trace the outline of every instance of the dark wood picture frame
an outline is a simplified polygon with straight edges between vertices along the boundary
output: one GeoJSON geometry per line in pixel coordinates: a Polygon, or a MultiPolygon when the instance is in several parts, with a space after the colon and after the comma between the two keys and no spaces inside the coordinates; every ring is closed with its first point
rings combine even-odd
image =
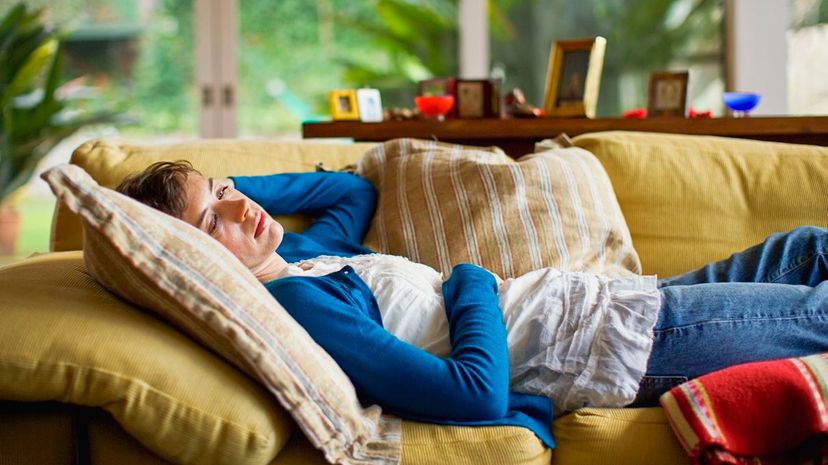
{"type": "Polygon", "coordinates": [[[648,117],[685,117],[687,106],[689,75],[689,71],[682,71],[680,72],[655,72],[650,75],[648,90],[648,117]]]}
{"type": "Polygon", "coordinates": [[[547,116],[578,117],[595,117],[606,44],[606,38],[598,36],[593,38],[573,40],[563,40],[554,42],[551,48],[546,77],[544,111],[547,116]]]}
{"type": "Polygon", "coordinates": [[[418,82],[418,95],[423,96],[455,95],[455,89],[456,79],[452,77],[436,77],[433,78],[422,80],[418,82]]]}
{"type": "Polygon", "coordinates": [[[500,117],[501,105],[501,96],[500,96],[502,84],[500,79],[457,79],[455,87],[455,109],[457,118],[496,118],[500,117]]]}

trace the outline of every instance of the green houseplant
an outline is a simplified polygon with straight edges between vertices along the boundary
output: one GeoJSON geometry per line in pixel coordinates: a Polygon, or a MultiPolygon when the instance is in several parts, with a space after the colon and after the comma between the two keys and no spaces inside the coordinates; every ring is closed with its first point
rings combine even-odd
{"type": "Polygon", "coordinates": [[[84,126],[97,123],[114,122],[115,116],[111,113],[86,114],[71,107],[71,100],[61,93],[61,32],[47,26],[41,9],[32,10],[21,2],[10,9],[0,20],[0,255],[12,253],[14,232],[7,229],[15,223],[16,213],[10,201],[11,195],[28,182],[34,174],[38,164],[59,142],[84,126]]]}

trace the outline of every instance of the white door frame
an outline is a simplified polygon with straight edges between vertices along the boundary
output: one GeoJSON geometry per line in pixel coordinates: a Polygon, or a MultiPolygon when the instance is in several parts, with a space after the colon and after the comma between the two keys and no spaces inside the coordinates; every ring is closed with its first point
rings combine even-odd
{"type": "Polygon", "coordinates": [[[488,0],[460,0],[458,14],[459,26],[459,51],[460,77],[470,79],[486,78],[489,74],[490,48],[490,36],[488,18],[488,0]]]}
{"type": "Polygon", "coordinates": [[[758,115],[788,115],[787,51],[787,32],[790,19],[789,0],[727,0],[725,14],[726,20],[726,86],[729,91],[750,91],[762,94],[761,102],[752,113],[758,115]]]}
{"type": "Polygon", "coordinates": [[[237,100],[238,9],[238,0],[194,0],[194,23],[196,51],[195,77],[197,86],[200,111],[200,136],[206,138],[232,138],[237,136],[236,110],[237,100]]]}

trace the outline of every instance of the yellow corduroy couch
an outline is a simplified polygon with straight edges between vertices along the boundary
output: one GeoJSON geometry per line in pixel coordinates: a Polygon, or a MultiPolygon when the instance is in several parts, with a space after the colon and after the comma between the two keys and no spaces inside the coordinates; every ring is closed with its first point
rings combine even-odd
{"type": "MultiPolygon", "coordinates": [[[[80,221],[59,205],[53,222],[52,251],[0,269],[0,464],[71,464],[258,463],[285,464],[325,463],[323,458],[296,429],[286,411],[258,386],[227,363],[162,322],[109,294],[84,273],[80,221]]],[[[681,273],[762,240],[768,234],[806,224],[828,226],[828,148],[704,137],[611,132],[581,135],[573,142],[595,154],[608,172],[645,271],[663,277],[681,273]]],[[[403,421],[402,464],[543,464],[679,464],[688,462],[659,408],[629,409],[585,409],[555,419],[556,450],[545,450],[532,433],[517,427],[466,428],[403,421]]],[[[312,170],[318,161],[333,168],[357,161],[369,144],[280,143],[256,141],[202,141],[166,146],[138,145],[113,141],[96,141],[80,147],[71,161],[85,168],[100,184],[111,187],[126,175],[156,160],[191,159],[207,176],[312,170]]],[[[283,219],[289,229],[300,229],[306,218],[283,219]]]]}

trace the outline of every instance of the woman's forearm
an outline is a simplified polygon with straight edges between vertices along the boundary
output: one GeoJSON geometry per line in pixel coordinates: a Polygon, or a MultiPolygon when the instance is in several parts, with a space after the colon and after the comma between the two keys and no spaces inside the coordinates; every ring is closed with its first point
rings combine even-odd
{"type": "Polygon", "coordinates": [[[366,180],[350,173],[332,172],[309,172],[307,173],[285,173],[263,176],[244,176],[232,177],[237,189],[259,204],[272,215],[283,215],[299,213],[309,214],[316,217],[316,221],[305,233],[323,238],[327,236],[346,237],[360,243],[368,229],[376,207],[376,193],[372,184],[366,180]]]}
{"type": "Polygon", "coordinates": [[[365,292],[371,293],[348,268],[320,278],[285,278],[267,283],[267,287],[285,308],[334,359],[343,369],[366,400],[377,403],[397,414],[421,420],[484,421],[502,418],[506,414],[508,406],[508,356],[506,348],[505,330],[497,305],[494,279],[486,272],[485,278],[476,271],[460,270],[448,282],[454,346],[450,357],[441,358],[400,340],[363,314],[372,312],[370,299],[365,300],[365,292]],[[463,282],[469,282],[470,287],[462,290],[463,282]]]}

